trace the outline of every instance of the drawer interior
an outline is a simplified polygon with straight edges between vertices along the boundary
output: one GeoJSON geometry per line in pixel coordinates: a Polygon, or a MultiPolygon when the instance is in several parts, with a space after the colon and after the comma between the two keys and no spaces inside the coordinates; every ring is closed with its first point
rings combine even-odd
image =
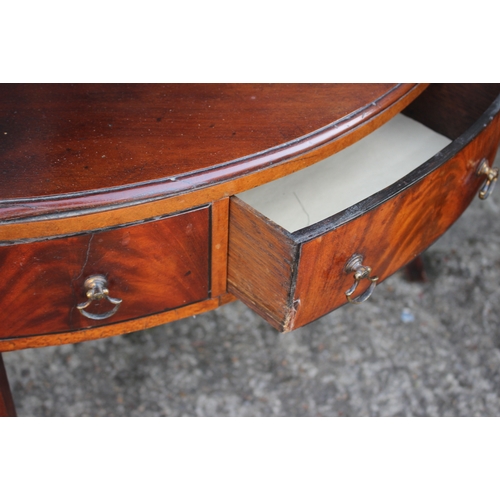
{"type": "Polygon", "coordinates": [[[336,154],[310,167],[238,195],[247,204],[291,233],[311,225],[342,211],[396,182],[433,156],[449,144],[451,140],[407,116],[400,114],[361,140],[336,154]]]}
{"type": "MultiPolygon", "coordinates": [[[[450,227],[470,203],[483,181],[476,173],[480,160],[487,157],[491,163],[498,146],[500,99],[492,103],[482,93],[483,87],[472,88],[467,97],[461,86],[431,86],[405,111],[355,144],[312,166],[271,183],[240,194],[231,199],[228,264],[228,290],[281,331],[290,331],[314,320],[348,302],[347,292],[353,285],[354,274],[346,266],[354,256],[361,257],[364,265],[369,266],[380,283],[424,250],[450,227]]],[[[358,298],[373,286],[364,275],[356,291],[358,298]]]]}
{"type": "Polygon", "coordinates": [[[442,84],[432,84],[414,101],[403,111],[404,114],[424,124],[433,130],[454,140],[467,131],[481,116],[493,102],[500,93],[500,83],[495,83],[446,83],[442,84]]]}

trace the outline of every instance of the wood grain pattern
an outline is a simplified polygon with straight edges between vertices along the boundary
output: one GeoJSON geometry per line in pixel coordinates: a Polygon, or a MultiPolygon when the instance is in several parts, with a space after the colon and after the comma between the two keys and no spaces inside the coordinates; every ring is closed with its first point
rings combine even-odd
{"type": "MultiPolygon", "coordinates": [[[[6,134],[0,136],[0,160],[4,166],[0,174],[0,220],[6,221],[48,215],[56,217],[69,212],[90,212],[162,198],[202,191],[202,197],[190,205],[178,206],[169,211],[178,211],[234,194],[237,186],[225,191],[222,183],[307,156],[311,151],[324,148],[353,133],[360,134],[365,122],[380,125],[394,113],[398,112],[422,92],[426,86],[409,84],[340,85],[115,86],[63,86],[59,95],[55,86],[0,87],[0,125],[6,134]],[[158,109],[175,109],[175,114],[157,122],[158,109]],[[212,199],[203,196],[205,189],[217,187],[212,199]]],[[[315,160],[303,158],[294,168],[303,168],[315,160]]],[[[276,171],[281,176],[289,172],[285,167],[276,171]]]]}
{"type": "Polygon", "coordinates": [[[500,84],[496,83],[489,84],[478,83],[474,84],[433,84],[404,110],[404,114],[422,123],[433,130],[453,140],[459,137],[473,123],[483,114],[500,93],[500,84]]]}
{"type": "Polygon", "coordinates": [[[234,294],[248,306],[257,312],[272,325],[278,329],[289,311],[288,300],[292,284],[292,278],[294,271],[294,265],[298,259],[297,249],[290,237],[289,233],[266,218],[238,198],[232,198],[230,206],[230,221],[228,271],[228,291],[234,294]]]}
{"type": "Polygon", "coordinates": [[[395,88],[396,84],[348,85],[154,85],[40,85],[3,85],[0,104],[2,139],[2,163],[10,182],[8,187],[2,182],[0,193],[1,199],[32,198],[112,188],[186,174],[255,154],[313,132],[377,100],[395,88]],[[274,116],[274,126],[268,116],[274,116]],[[67,176],[68,170],[75,176],[67,176]]]}
{"type": "Polygon", "coordinates": [[[12,396],[2,356],[0,351],[0,417],[13,417],[17,416],[16,414],[15,405],[12,396]]]}
{"type": "MultiPolygon", "coordinates": [[[[353,275],[343,272],[347,261],[355,252],[364,256],[363,264],[372,267],[372,274],[378,276],[379,283],[412,260],[429,246],[451,226],[469,205],[483,181],[475,175],[476,169],[485,151],[483,147],[489,138],[481,137],[439,168],[398,196],[392,198],[374,210],[324,235],[302,245],[299,270],[294,300],[298,303],[294,328],[301,327],[347,302],[344,292],[353,284],[353,275]]],[[[490,137],[494,131],[496,145],[488,150],[488,156],[493,160],[500,136],[497,120],[493,130],[488,130],[490,137]]],[[[356,294],[361,294],[369,285],[365,279],[356,294]]]]}
{"type": "Polygon", "coordinates": [[[179,320],[187,317],[204,313],[236,300],[234,296],[230,294],[225,294],[220,297],[206,300],[165,312],[122,322],[74,332],[57,334],[44,334],[27,337],[21,337],[4,339],[0,339],[0,352],[4,352],[55,345],[59,345],[89,341],[151,328],[162,324],[179,320]]]}
{"type": "MultiPolygon", "coordinates": [[[[474,176],[478,161],[486,154],[492,163],[500,139],[499,104],[481,116],[500,89],[498,84],[435,85],[431,86],[410,84],[342,85],[154,85],[0,86],[0,264],[2,271],[0,352],[19,349],[85,341],[134,331],[211,310],[235,299],[235,294],[280,330],[289,331],[311,321],[346,302],[344,293],[353,281],[343,270],[347,259],[355,252],[364,254],[364,261],[383,280],[417,255],[445,231],[468,205],[483,180],[474,176]],[[406,113],[437,131],[455,139],[455,143],[397,183],[358,204],[311,227],[290,234],[235,198],[229,202],[229,196],[304,168],[347,147],[385,123],[412,102],[406,113]],[[124,299],[118,314],[100,322],[81,317],[74,305],[85,300],[83,282],[88,275],[98,273],[109,277],[111,295],[124,299]],[[226,258],[229,205],[230,211],[229,269],[226,281],[226,258]]],[[[4,369],[0,357],[0,414],[16,414],[4,369]]],[[[110,304],[96,305],[92,312],[104,312],[110,304]]]]}
{"type": "MultiPolygon", "coordinates": [[[[445,232],[469,204],[484,180],[476,176],[477,165],[484,156],[493,162],[500,139],[500,98],[464,135],[400,181],[356,205],[325,220],[291,234],[285,231],[239,200],[231,203],[230,256],[229,261],[230,291],[282,331],[288,331],[306,324],[347,302],[345,292],[352,285],[353,277],[343,271],[348,260],[355,252],[364,255],[364,264],[372,267],[373,273],[383,280],[414,258],[445,232]],[[258,242],[250,251],[250,258],[238,254],[251,246],[252,239],[258,242]],[[281,248],[285,248],[294,261],[281,264],[284,258],[281,248]],[[273,242],[264,251],[259,236],[273,242]],[[232,240],[235,235],[246,244],[233,244],[232,240]],[[275,295],[270,299],[262,289],[274,291],[275,295]],[[266,231],[272,233],[274,240],[270,239],[266,231]],[[269,301],[273,312],[269,313],[269,301]],[[233,232],[233,225],[239,229],[233,232]]],[[[369,284],[365,281],[357,288],[360,295],[369,284]]]]}
{"type": "MultiPolygon", "coordinates": [[[[426,86],[407,86],[394,87],[373,103],[366,103],[349,116],[344,113],[357,101],[338,88],[337,98],[344,96],[348,105],[339,116],[344,115],[326,128],[294,140],[280,143],[277,147],[240,159],[204,169],[187,171],[173,181],[130,185],[110,190],[84,192],[83,196],[92,196],[95,203],[80,197],[81,192],[71,195],[62,194],[52,198],[43,196],[32,205],[18,199],[12,210],[25,210],[18,219],[10,220],[8,215],[0,224],[0,238],[4,244],[21,239],[42,238],[74,232],[84,232],[139,220],[190,208],[201,201],[215,202],[211,217],[215,225],[211,238],[203,239],[219,271],[207,269],[206,282],[210,274],[213,296],[224,291],[224,264],[223,251],[227,196],[293,172],[340,150],[368,134],[410,103],[426,86]],[[111,205],[113,210],[98,211],[111,205]],[[22,218],[28,214],[34,215],[29,219],[22,218]]],[[[238,266],[249,265],[252,259],[263,264],[256,275],[249,278],[244,287],[244,294],[249,301],[260,278],[270,280],[272,293],[266,315],[270,321],[289,329],[296,325],[299,301],[294,294],[298,274],[294,266],[295,255],[311,240],[352,221],[367,212],[373,211],[391,197],[399,196],[408,186],[408,180],[402,180],[396,192],[379,194],[320,225],[298,232],[290,237],[275,227],[269,231],[254,213],[253,222],[264,237],[269,237],[272,244],[264,251],[262,243],[248,235],[234,241],[242,248],[250,248],[250,260],[240,262],[238,266]],[[281,262],[275,268],[269,257],[275,249],[281,256],[281,262]]],[[[71,269],[77,269],[80,274],[82,264],[76,264],[84,247],[88,250],[89,241],[81,240],[67,260],[71,269]]],[[[106,332],[119,332],[122,326],[131,322],[123,318],[119,323],[101,327],[90,334],[98,336],[106,332]]],[[[26,288],[31,292],[41,284],[31,277],[26,288]]],[[[437,168],[456,153],[438,158],[433,168],[437,168]]],[[[248,223],[239,218],[241,236],[249,227],[242,227],[248,223]]],[[[46,275],[62,273],[55,265],[55,271],[47,269],[46,275]]],[[[239,255],[229,249],[229,258],[240,259],[239,255]]],[[[229,288],[236,292],[237,280],[233,279],[229,288]]],[[[268,300],[264,288],[258,292],[263,300],[268,300]]],[[[233,298],[232,294],[225,294],[219,303],[233,298]]],[[[144,309],[142,305],[133,313],[139,316],[144,309]]],[[[25,243],[11,246],[19,248],[33,245],[25,243]]],[[[6,202],[1,210],[10,210],[11,206],[6,202]]],[[[16,290],[17,298],[22,295],[19,284],[16,290]]],[[[52,320],[46,312],[45,320],[50,324],[52,320]]],[[[81,293],[81,285],[79,293],[73,287],[71,294],[81,293]]],[[[203,301],[209,293],[208,288],[204,293],[203,301]]],[[[258,308],[258,300],[251,307],[258,308]]],[[[48,243],[41,241],[36,245],[48,243]]]]}
{"type": "MultiPolygon", "coordinates": [[[[209,268],[209,209],[205,207],[185,213],[136,225],[76,236],[33,243],[0,247],[0,266],[2,270],[0,322],[2,326],[0,337],[4,338],[78,330],[123,321],[172,309],[208,298],[209,268]],[[108,278],[110,296],[124,300],[121,307],[112,318],[97,321],[83,317],[76,308],[77,304],[85,301],[84,279],[93,274],[102,274],[108,278]]],[[[87,308],[90,312],[101,314],[114,306],[104,300],[87,308]]]]}
{"type": "Polygon", "coordinates": [[[211,204],[211,272],[210,293],[211,297],[216,297],[227,292],[227,267],[229,215],[229,198],[224,198],[211,204]]]}

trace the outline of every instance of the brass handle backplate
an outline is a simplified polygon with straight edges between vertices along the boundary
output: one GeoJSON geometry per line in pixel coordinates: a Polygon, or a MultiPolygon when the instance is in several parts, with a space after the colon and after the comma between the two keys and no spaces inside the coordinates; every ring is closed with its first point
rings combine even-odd
{"type": "Polygon", "coordinates": [[[486,176],[486,179],[481,188],[479,192],[479,198],[483,200],[487,199],[493,190],[495,186],[496,182],[498,178],[499,172],[498,168],[491,167],[487,159],[482,159],[478,166],[477,173],[478,176],[486,176]]]}
{"type": "Polygon", "coordinates": [[[354,272],[354,284],[345,293],[347,299],[350,303],[357,304],[361,303],[367,300],[372,294],[379,278],[375,276],[370,276],[372,270],[369,266],[362,266],[363,256],[359,254],[354,254],[347,263],[344,270],[348,273],[354,272]],[[369,288],[359,296],[355,298],[352,297],[360,281],[365,278],[371,282],[369,288]]]}
{"type": "Polygon", "coordinates": [[[107,279],[101,275],[92,275],[85,280],[84,285],[86,291],[86,295],[88,299],[85,303],[78,304],[77,308],[83,316],[91,319],[98,320],[106,319],[114,315],[118,310],[123,300],[110,297],[109,294],[107,279]],[[93,301],[97,301],[105,299],[115,306],[114,308],[106,313],[98,314],[91,313],[85,310],[93,301]]]}

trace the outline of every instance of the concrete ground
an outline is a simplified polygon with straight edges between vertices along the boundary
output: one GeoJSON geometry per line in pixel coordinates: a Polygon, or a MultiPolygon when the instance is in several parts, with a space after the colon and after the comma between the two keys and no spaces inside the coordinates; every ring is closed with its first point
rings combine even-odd
{"type": "Polygon", "coordinates": [[[198,317],[127,335],[79,344],[5,353],[4,358],[19,416],[500,416],[500,193],[499,189],[486,201],[475,200],[459,221],[423,255],[429,279],[427,283],[409,283],[400,272],[379,285],[370,301],[358,306],[348,305],[295,332],[280,335],[241,303],[234,303],[198,317]]]}

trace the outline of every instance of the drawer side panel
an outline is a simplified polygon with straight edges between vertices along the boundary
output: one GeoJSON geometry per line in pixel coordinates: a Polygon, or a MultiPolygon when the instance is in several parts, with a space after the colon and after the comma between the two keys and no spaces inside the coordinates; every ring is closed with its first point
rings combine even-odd
{"type": "Polygon", "coordinates": [[[234,196],[230,203],[230,222],[228,268],[228,291],[233,294],[254,310],[275,327],[281,329],[281,324],[285,321],[291,309],[289,305],[292,279],[296,260],[297,248],[290,239],[288,233],[234,196]]]}

